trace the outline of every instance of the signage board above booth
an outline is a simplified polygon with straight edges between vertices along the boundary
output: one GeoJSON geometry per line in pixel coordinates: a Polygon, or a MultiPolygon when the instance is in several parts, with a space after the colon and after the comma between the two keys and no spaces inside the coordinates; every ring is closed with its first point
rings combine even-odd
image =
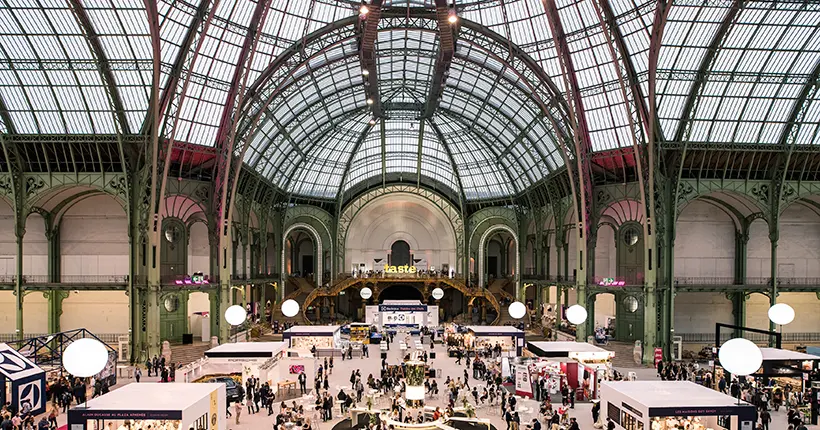
{"type": "Polygon", "coordinates": [[[393,266],[385,264],[384,267],[384,273],[388,274],[395,273],[401,273],[414,274],[418,271],[415,266],[410,266],[406,265],[400,266],[393,266]]]}

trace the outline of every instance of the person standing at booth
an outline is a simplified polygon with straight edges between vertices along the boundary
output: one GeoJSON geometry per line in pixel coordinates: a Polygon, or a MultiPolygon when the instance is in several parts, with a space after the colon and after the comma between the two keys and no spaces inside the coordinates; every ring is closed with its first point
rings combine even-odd
{"type": "Polygon", "coordinates": [[[307,393],[306,388],[306,376],[304,371],[303,371],[299,373],[298,379],[300,387],[300,394],[304,395],[305,394],[307,393]]]}

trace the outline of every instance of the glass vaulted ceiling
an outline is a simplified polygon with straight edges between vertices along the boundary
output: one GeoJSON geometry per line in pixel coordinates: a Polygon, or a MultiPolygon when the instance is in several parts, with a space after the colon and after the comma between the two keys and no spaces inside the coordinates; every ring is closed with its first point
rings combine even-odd
{"type": "Polygon", "coordinates": [[[268,107],[269,113],[252,139],[245,161],[286,191],[298,195],[331,199],[363,182],[381,182],[384,176],[411,182],[422,182],[446,189],[467,199],[497,199],[519,194],[562,165],[563,161],[547,122],[524,88],[523,78],[484,48],[465,39],[456,41],[456,52],[438,108],[431,117],[421,118],[429,96],[439,47],[435,21],[431,20],[419,27],[411,27],[405,18],[382,18],[376,43],[379,95],[387,117],[370,124],[355,39],[344,40],[326,49],[310,67],[310,73],[296,72],[287,94],[268,107]]]}
{"type": "MultiPolygon", "coordinates": [[[[355,40],[334,50],[334,66],[311,71],[309,80],[324,90],[320,106],[311,99],[295,97],[279,107],[272,106],[256,139],[245,160],[292,194],[326,197],[389,172],[406,178],[425,179],[475,198],[517,194],[562,164],[548,130],[532,114],[524,92],[508,91],[516,85],[512,76],[495,85],[501,69],[473,67],[480,48],[461,42],[439,110],[424,122],[417,119],[411,105],[424,100],[439,39],[429,32],[411,28],[403,32],[381,28],[377,50],[392,53],[378,59],[381,92],[394,104],[390,119],[370,127],[355,52],[355,40]],[[290,124],[287,118],[307,106],[324,135],[312,136],[311,124],[290,124]],[[286,135],[276,132],[296,126],[303,128],[286,135]],[[489,99],[499,109],[487,109],[489,99]]],[[[797,144],[817,144],[820,131],[820,105],[813,98],[799,104],[801,95],[816,82],[820,54],[820,3],[811,1],[674,0],[667,15],[657,72],[657,113],[663,138],[669,142],[780,144],[792,128],[791,120],[802,106],[797,144]]],[[[0,0],[0,132],[26,134],[81,134],[142,133],[151,97],[153,54],[145,2],[138,0],[0,0]]],[[[632,145],[628,119],[635,99],[648,100],[648,52],[657,3],[653,0],[555,0],[590,134],[589,143],[594,152],[632,145]],[[624,92],[616,71],[625,65],[632,67],[638,90],[624,92]],[[601,23],[616,22],[614,37],[601,23]]],[[[214,147],[242,47],[257,3],[251,0],[157,0],[160,35],[160,94],[183,92],[182,80],[171,75],[190,76],[182,106],[165,123],[176,121],[174,140],[214,147]],[[197,16],[210,17],[201,44],[185,45],[199,28],[197,16]],[[198,59],[191,68],[188,60],[198,45],[198,59]]],[[[532,57],[559,90],[567,94],[567,84],[558,56],[543,0],[456,0],[462,20],[481,24],[532,57]]],[[[338,0],[269,0],[251,65],[250,82],[290,46],[328,24],[356,15],[359,2],[338,0]]],[[[386,7],[433,9],[434,0],[383,0],[386,7]]]]}

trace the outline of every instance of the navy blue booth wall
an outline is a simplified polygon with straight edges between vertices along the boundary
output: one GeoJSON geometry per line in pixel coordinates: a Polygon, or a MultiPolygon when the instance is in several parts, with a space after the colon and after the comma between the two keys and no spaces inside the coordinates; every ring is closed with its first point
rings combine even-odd
{"type": "Polygon", "coordinates": [[[46,393],[45,372],[13,348],[4,343],[0,343],[0,389],[0,403],[5,404],[8,400],[20,411],[26,401],[30,404],[32,412],[36,415],[45,412],[47,400],[45,397],[46,393]],[[6,391],[10,392],[11,399],[6,398],[6,391]],[[10,389],[6,390],[7,384],[11,384],[10,389]]]}

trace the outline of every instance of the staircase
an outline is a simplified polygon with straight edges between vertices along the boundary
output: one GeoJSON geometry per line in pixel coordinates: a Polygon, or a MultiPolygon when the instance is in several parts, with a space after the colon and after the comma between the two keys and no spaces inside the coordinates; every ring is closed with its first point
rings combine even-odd
{"type": "Polygon", "coordinates": [[[171,362],[172,362],[178,365],[186,365],[203,357],[205,352],[211,348],[209,342],[197,342],[187,345],[171,345],[171,362]]]}
{"type": "Polygon", "coordinates": [[[490,284],[488,288],[493,294],[500,299],[507,299],[511,301],[515,301],[515,297],[507,291],[507,287],[512,284],[512,280],[505,278],[499,278],[493,280],[490,284]]]}
{"type": "Polygon", "coordinates": [[[612,361],[614,367],[621,368],[635,368],[648,367],[641,364],[636,364],[633,358],[633,354],[634,342],[627,342],[611,341],[606,345],[596,345],[602,348],[614,352],[615,355],[612,361]]]}

